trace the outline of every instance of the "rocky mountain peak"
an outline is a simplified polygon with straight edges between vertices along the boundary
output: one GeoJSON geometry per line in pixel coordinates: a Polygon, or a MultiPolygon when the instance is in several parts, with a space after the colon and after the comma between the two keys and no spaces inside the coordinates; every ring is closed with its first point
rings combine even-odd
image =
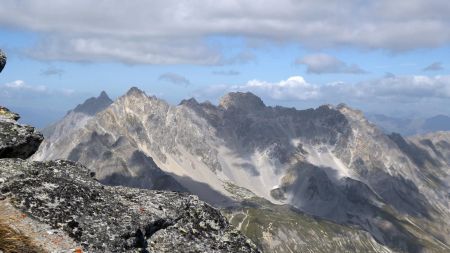
{"type": "Polygon", "coordinates": [[[195,98],[192,98],[188,99],[184,99],[178,104],[181,105],[186,105],[188,106],[197,105],[199,104],[197,100],[195,98]]]}
{"type": "Polygon", "coordinates": [[[263,101],[257,96],[250,92],[230,92],[221,98],[219,105],[221,107],[228,110],[228,109],[232,108],[247,111],[261,110],[261,109],[265,108],[265,105],[263,101]]]}
{"type": "Polygon", "coordinates": [[[341,103],[337,105],[336,108],[338,110],[345,115],[353,119],[363,120],[366,121],[366,119],[363,112],[357,109],[351,107],[344,103],[341,103]]]}
{"type": "MultiPolygon", "coordinates": [[[[122,187],[112,187],[103,185],[95,178],[96,174],[86,167],[78,163],[63,160],[40,162],[23,160],[36,151],[43,137],[33,127],[20,125],[12,119],[0,119],[0,211],[2,219],[0,229],[12,228],[22,237],[31,241],[32,245],[38,249],[25,252],[187,252],[193,249],[199,252],[256,252],[261,252],[250,240],[234,229],[223,215],[217,210],[203,202],[196,196],[174,192],[145,190],[122,187]]],[[[4,250],[4,246],[8,244],[0,233],[0,252],[14,252],[4,250]]],[[[14,115],[5,108],[0,113],[6,115],[14,115]]],[[[146,157],[137,157],[139,163],[146,157]]]]}
{"type": "Polygon", "coordinates": [[[105,91],[102,91],[98,97],[92,97],[88,99],[83,103],[77,106],[73,111],[75,112],[79,112],[84,113],[90,115],[94,115],[98,112],[103,110],[111,104],[114,102],[110,99],[110,98],[105,91]]]}
{"type": "Polygon", "coordinates": [[[132,87],[127,91],[126,96],[146,95],[144,91],[136,87],[132,87]]]}
{"type": "Polygon", "coordinates": [[[105,91],[102,91],[98,97],[100,99],[110,99],[108,95],[105,91]]]}

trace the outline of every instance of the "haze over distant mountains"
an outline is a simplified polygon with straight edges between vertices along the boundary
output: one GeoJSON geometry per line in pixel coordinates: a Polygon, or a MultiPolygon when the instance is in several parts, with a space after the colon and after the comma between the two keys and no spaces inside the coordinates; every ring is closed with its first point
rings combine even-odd
{"type": "Polygon", "coordinates": [[[62,120],[45,130],[46,138],[33,160],[66,159],[77,161],[95,170],[98,180],[107,184],[166,190],[188,191],[223,210],[238,228],[268,252],[287,252],[294,247],[299,251],[316,248],[318,252],[338,252],[356,248],[362,252],[441,252],[450,250],[450,209],[449,205],[450,189],[450,134],[445,132],[407,139],[397,134],[387,135],[364,118],[363,113],[342,104],[337,106],[325,105],[315,109],[299,110],[291,108],[266,106],[260,98],[250,93],[227,93],[216,106],[208,102],[199,103],[195,99],[183,100],[178,106],[173,106],[136,88],[131,88],[127,93],[111,103],[106,94],[90,99],[67,114],[62,120]],[[326,233],[324,237],[314,236],[326,233]],[[316,221],[312,216],[321,218],[316,221]]]}
{"type": "Polygon", "coordinates": [[[450,131],[450,117],[446,115],[437,115],[432,117],[426,118],[417,118],[397,117],[393,117],[380,114],[371,114],[366,114],[368,119],[379,126],[382,130],[388,133],[396,132],[406,136],[421,134],[440,131],[450,131]]]}

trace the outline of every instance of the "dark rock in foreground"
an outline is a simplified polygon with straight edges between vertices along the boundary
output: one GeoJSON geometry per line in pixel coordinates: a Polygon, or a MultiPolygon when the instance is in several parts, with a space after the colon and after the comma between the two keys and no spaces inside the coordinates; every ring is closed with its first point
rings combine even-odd
{"type": "Polygon", "coordinates": [[[0,106],[0,158],[21,158],[25,159],[35,153],[43,139],[42,134],[38,133],[33,127],[19,124],[15,121],[19,119],[19,115],[11,112],[7,109],[0,106]]]}
{"type": "Polygon", "coordinates": [[[252,242],[233,229],[219,211],[202,202],[195,196],[171,192],[143,190],[120,187],[113,187],[103,186],[92,178],[93,174],[86,168],[78,164],[68,161],[32,162],[19,159],[0,159],[0,191],[3,197],[10,198],[14,206],[39,221],[65,232],[85,249],[91,252],[135,252],[139,249],[144,251],[157,252],[258,252],[252,242]]]}
{"type": "Polygon", "coordinates": [[[0,49],[0,73],[1,73],[3,69],[6,64],[6,62],[7,58],[5,53],[0,49]]]}
{"type": "MultiPolygon", "coordinates": [[[[174,192],[143,190],[121,187],[104,186],[97,181],[90,170],[78,163],[62,160],[43,162],[33,162],[20,159],[32,155],[38,148],[43,138],[34,128],[17,124],[18,115],[11,112],[5,108],[0,107],[0,159],[0,172],[0,211],[6,211],[8,204],[21,213],[22,225],[26,216],[32,217],[26,226],[30,231],[37,227],[45,233],[61,235],[74,242],[67,245],[78,245],[88,252],[259,252],[255,245],[247,238],[230,226],[225,217],[217,210],[199,200],[196,196],[174,192]],[[46,226],[50,229],[41,229],[46,226]]],[[[49,240],[42,245],[51,251],[59,252],[74,251],[49,240]]],[[[35,241],[40,240],[31,236],[35,241]]]]}

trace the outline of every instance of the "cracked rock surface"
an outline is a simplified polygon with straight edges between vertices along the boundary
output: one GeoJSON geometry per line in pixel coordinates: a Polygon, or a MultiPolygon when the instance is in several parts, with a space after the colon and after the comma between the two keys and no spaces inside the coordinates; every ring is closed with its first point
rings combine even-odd
{"type": "Polygon", "coordinates": [[[66,161],[32,162],[19,159],[0,159],[0,195],[11,199],[14,206],[40,222],[50,224],[54,229],[62,230],[89,252],[259,252],[253,243],[231,227],[226,219],[215,209],[201,201],[195,196],[173,192],[143,190],[120,187],[110,187],[102,185],[93,178],[93,174],[88,169],[77,163],[66,161]]]}
{"type": "Polygon", "coordinates": [[[20,158],[25,159],[35,153],[43,139],[42,134],[38,133],[33,127],[19,124],[15,121],[19,119],[19,114],[11,112],[6,108],[0,106],[0,158],[20,158]]]}

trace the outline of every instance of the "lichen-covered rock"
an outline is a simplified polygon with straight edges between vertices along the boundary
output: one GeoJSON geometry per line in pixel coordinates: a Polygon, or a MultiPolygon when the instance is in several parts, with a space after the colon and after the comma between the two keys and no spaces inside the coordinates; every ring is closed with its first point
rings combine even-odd
{"type": "Polygon", "coordinates": [[[25,125],[21,125],[15,121],[19,119],[19,115],[10,111],[6,108],[0,106],[0,158],[21,158],[25,159],[29,157],[36,152],[40,144],[43,140],[43,136],[33,127],[25,125]]]}
{"type": "Polygon", "coordinates": [[[16,121],[20,119],[20,117],[17,113],[11,112],[8,108],[1,106],[0,107],[0,120],[12,121],[16,121]]]}
{"type": "Polygon", "coordinates": [[[93,178],[94,174],[82,165],[67,161],[34,162],[17,159],[0,159],[0,198],[10,199],[15,207],[27,214],[38,222],[47,224],[57,231],[66,233],[85,250],[92,252],[259,252],[255,245],[248,239],[232,228],[220,212],[201,201],[195,196],[179,193],[104,186],[93,178]]]}

